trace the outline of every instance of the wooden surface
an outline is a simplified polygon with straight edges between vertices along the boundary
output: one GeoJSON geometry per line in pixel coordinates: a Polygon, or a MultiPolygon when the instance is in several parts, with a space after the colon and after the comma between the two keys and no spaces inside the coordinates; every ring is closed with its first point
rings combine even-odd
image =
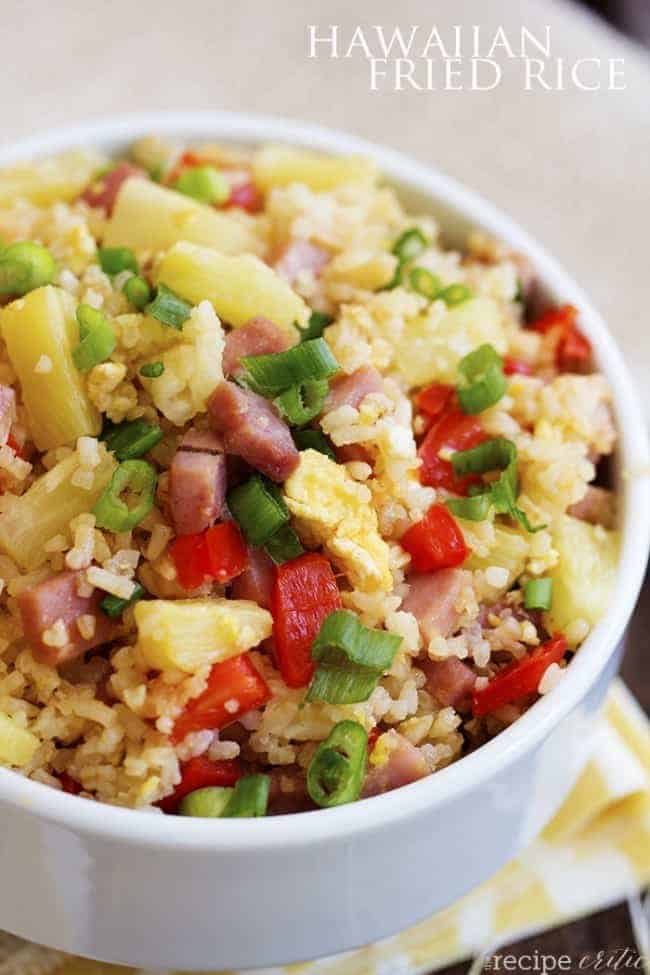
{"type": "MultiPolygon", "coordinates": [[[[637,957],[627,904],[618,906],[574,923],[500,949],[499,955],[513,956],[519,961],[512,963],[514,972],[537,971],[532,967],[528,967],[530,955],[534,959],[546,953],[556,959],[563,955],[571,957],[570,968],[562,968],[566,975],[595,971],[607,975],[612,972],[642,971],[642,968],[626,967],[625,958],[637,957]],[[595,957],[600,950],[611,957],[599,968],[581,960],[588,956],[595,957]],[[621,954],[626,948],[629,952],[620,962],[621,954]]],[[[650,630],[650,574],[646,582],[629,631],[628,646],[622,668],[622,676],[645,710],[650,714],[650,652],[648,637],[650,630]]],[[[466,975],[469,966],[466,962],[445,969],[442,975],[466,975]]],[[[484,972],[505,971],[502,960],[498,960],[498,964],[488,961],[484,967],[484,972]]],[[[547,967],[547,971],[551,970],[552,961],[547,967]]]]}

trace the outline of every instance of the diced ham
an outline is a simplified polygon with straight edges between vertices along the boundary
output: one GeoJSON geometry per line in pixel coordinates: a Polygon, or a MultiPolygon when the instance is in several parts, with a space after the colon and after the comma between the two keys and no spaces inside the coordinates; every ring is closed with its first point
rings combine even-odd
{"type": "Polygon", "coordinates": [[[416,616],[423,639],[428,642],[435,636],[447,637],[454,630],[459,618],[459,613],[456,607],[467,575],[461,569],[451,568],[429,573],[413,573],[408,576],[409,591],[402,604],[402,609],[416,616]]]}
{"type": "Polygon", "coordinates": [[[96,589],[90,597],[79,596],[77,590],[78,572],[64,571],[22,592],[18,597],[18,604],[26,639],[39,659],[52,666],[57,666],[115,638],[118,631],[117,624],[101,611],[100,604],[106,593],[96,589]],[[58,621],[62,620],[67,630],[68,640],[64,646],[50,646],[44,640],[44,633],[58,621]],[[91,638],[82,638],[76,623],[81,615],[92,615],[95,619],[95,632],[91,638]]]}
{"type": "Polygon", "coordinates": [[[231,598],[250,600],[256,603],[267,611],[270,607],[271,592],[273,585],[275,574],[274,564],[268,555],[261,549],[250,549],[248,555],[248,564],[246,569],[233,580],[231,587],[231,598]]]}
{"type": "Polygon", "coordinates": [[[426,689],[436,698],[439,703],[446,707],[450,706],[455,707],[468,699],[474,688],[476,676],[468,665],[456,657],[451,657],[440,661],[427,660],[419,665],[427,677],[426,689]]]}
{"type": "Polygon", "coordinates": [[[223,435],[225,450],[242,458],[253,467],[274,481],[282,482],[295,470],[299,461],[299,452],[295,446],[288,427],[266,399],[229,381],[223,381],[214,390],[208,402],[208,411],[213,428],[223,435]]]}
{"type": "Polygon", "coordinates": [[[325,402],[323,412],[327,414],[347,404],[357,409],[366,396],[373,393],[381,393],[383,389],[383,379],[380,373],[372,366],[365,366],[348,375],[344,375],[336,379],[331,383],[329,392],[325,402]]]}
{"type": "Polygon", "coordinates": [[[128,162],[124,161],[119,163],[107,173],[89,185],[81,195],[81,199],[90,206],[105,209],[109,215],[111,214],[119,191],[126,180],[133,177],[146,177],[145,171],[140,167],[128,162]]]}
{"type": "Polygon", "coordinates": [[[275,270],[279,273],[292,285],[303,271],[309,271],[317,278],[332,258],[329,252],[305,239],[297,239],[290,242],[284,249],[275,263],[275,270]]]}
{"type": "Polygon", "coordinates": [[[606,528],[613,527],[615,517],[614,496],[613,492],[607,489],[595,486],[588,486],[584,497],[579,501],[569,507],[567,514],[595,525],[599,524],[606,528]]]}
{"type": "Polygon", "coordinates": [[[367,774],[363,785],[361,794],[364,798],[380,794],[411,783],[429,774],[429,770],[424,757],[418,749],[402,735],[393,729],[381,737],[382,746],[387,738],[390,751],[387,761],[379,766],[371,767],[367,774]]]}
{"type": "Polygon", "coordinates": [[[0,444],[6,444],[8,439],[11,427],[16,418],[16,398],[14,389],[8,385],[0,384],[0,444]]]}
{"type": "Polygon", "coordinates": [[[226,463],[221,440],[211,431],[191,430],[185,434],[169,468],[169,499],[172,519],[177,535],[197,534],[204,531],[211,526],[221,513],[227,486],[226,463]]]}
{"type": "Polygon", "coordinates": [[[223,354],[223,371],[226,378],[239,372],[240,359],[245,356],[249,356],[278,353],[287,350],[293,343],[291,337],[283,330],[268,319],[258,315],[239,328],[231,330],[226,337],[223,354]]]}

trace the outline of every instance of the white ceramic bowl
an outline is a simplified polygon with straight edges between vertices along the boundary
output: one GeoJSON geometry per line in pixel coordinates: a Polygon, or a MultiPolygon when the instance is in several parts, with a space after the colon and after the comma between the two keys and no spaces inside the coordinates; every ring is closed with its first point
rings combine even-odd
{"type": "Polygon", "coordinates": [[[0,928],[66,951],[147,968],[212,969],[274,965],[336,952],[391,934],[443,907],[494,872],[537,834],[565,796],[587,756],[595,715],[618,664],[623,635],[642,581],[649,542],[648,450],[642,417],[622,356],[600,318],[576,284],[522,230],[480,198],[433,169],[340,133],[277,119],[216,113],[133,117],[55,131],[0,152],[0,165],[81,145],[120,150],[140,135],[156,131],[188,139],[208,138],[253,144],[268,141],[296,143],[333,153],[360,153],[372,155],[409,205],[431,211],[441,219],[449,242],[460,242],[468,227],[482,227],[531,257],[549,298],[579,306],[582,326],[596,347],[598,362],[613,386],[620,437],[618,469],[630,475],[618,482],[622,494],[623,544],[618,584],[609,609],[570,666],[566,679],[500,736],[452,766],[405,788],[349,806],[270,819],[219,821],[181,819],[109,807],[59,792],[0,769],[0,859],[4,881],[0,886],[0,928]]]}

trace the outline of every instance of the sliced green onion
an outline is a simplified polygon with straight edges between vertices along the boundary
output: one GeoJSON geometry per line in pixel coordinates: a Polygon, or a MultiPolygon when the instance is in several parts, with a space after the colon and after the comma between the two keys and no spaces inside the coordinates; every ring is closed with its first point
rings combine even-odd
{"type": "Polygon", "coordinates": [[[183,324],[190,316],[193,307],[163,284],[159,284],[154,298],[144,309],[147,314],[164,324],[181,331],[183,324]]]}
{"type": "Polygon", "coordinates": [[[119,461],[129,460],[141,457],[159,443],[163,436],[163,430],[156,425],[152,425],[141,419],[133,420],[113,426],[106,431],[102,432],[101,439],[105,442],[107,449],[113,452],[119,461]]]}
{"type": "Polygon", "coordinates": [[[525,585],[524,590],[524,605],[527,610],[550,610],[552,602],[553,581],[550,577],[529,580],[525,585]]]}
{"type": "Polygon", "coordinates": [[[267,541],[264,547],[266,552],[275,564],[282,564],[298,557],[303,554],[304,549],[297,535],[293,529],[289,524],[285,524],[267,541]]]}
{"type": "Polygon", "coordinates": [[[179,815],[203,818],[218,818],[222,816],[235,790],[229,787],[203,787],[188,794],[182,799],[178,809],[179,815]]]}
{"type": "Polygon", "coordinates": [[[301,451],[309,449],[313,449],[336,461],[336,455],[325,435],[319,430],[309,428],[293,431],[293,438],[297,448],[301,451]]]}
{"type": "Polygon", "coordinates": [[[411,228],[403,233],[395,242],[392,249],[392,253],[396,256],[401,264],[414,260],[417,257],[425,250],[428,244],[427,239],[419,228],[411,228]]]}
{"type": "Polygon", "coordinates": [[[73,361],[80,372],[88,372],[95,366],[109,358],[116,345],[114,332],[105,315],[100,311],[87,304],[82,304],[77,307],[76,316],[79,327],[80,343],[72,352],[73,361]]]}
{"type": "Polygon", "coordinates": [[[448,286],[439,293],[437,297],[443,300],[448,306],[452,307],[460,304],[471,298],[472,294],[469,288],[463,284],[457,283],[448,286]]]}
{"type": "Polygon", "coordinates": [[[414,291],[431,301],[436,299],[443,287],[442,282],[439,277],[423,267],[416,267],[411,270],[409,277],[410,284],[414,291]]]}
{"type": "Polygon", "coordinates": [[[144,309],[147,304],[151,301],[152,293],[150,286],[144,278],[136,275],[128,279],[123,286],[122,290],[130,303],[139,310],[144,309]]]}
{"type": "Polygon", "coordinates": [[[173,188],[179,192],[203,203],[220,205],[226,202],[230,195],[230,184],[224,175],[212,166],[196,166],[184,170],[174,184],[173,188]]]}
{"type": "Polygon", "coordinates": [[[21,296],[52,281],[56,270],[55,262],[50,252],[42,245],[29,241],[19,241],[8,246],[0,251],[0,295],[10,295],[21,296]]]}
{"type": "Polygon", "coordinates": [[[358,798],[362,787],[366,766],[368,739],[366,731],[359,723],[349,720],[344,720],[337,723],[328,736],[316,749],[307,772],[307,790],[313,801],[321,807],[331,807],[354,801],[358,798]]]}
{"type": "Polygon", "coordinates": [[[163,362],[159,361],[148,363],[140,367],[139,374],[146,378],[158,378],[164,373],[165,369],[163,362]]]}
{"type": "Polygon", "coordinates": [[[305,382],[295,386],[291,387],[274,399],[274,404],[291,426],[302,426],[307,423],[321,412],[329,389],[329,384],[327,380],[315,380],[305,382]]]}
{"type": "Polygon", "coordinates": [[[129,531],[141,522],[152,510],[156,488],[157,478],[155,468],[150,464],[142,460],[128,460],[119,464],[108,485],[92,510],[96,518],[96,526],[115,532],[129,531]]]}
{"type": "Polygon", "coordinates": [[[255,817],[263,817],[266,813],[268,802],[270,783],[269,776],[261,774],[253,774],[239,779],[234,788],[233,793],[223,811],[222,816],[226,818],[255,817]]]}
{"type": "Polygon", "coordinates": [[[137,274],[139,270],[138,262],[132,250],[127,247],[117,246],[119,247],[100,248],[98,252],[99,262],[102,270],[108,275],[113,276],[127,270],[137,274]]]}
{"type": "Polygon", "coordinates": [[[252,390],[268,398],[274,397],[293,387],[309,381],[324,380],[328,379],[339,371],[340,367],[324,339],[318,338],[303,342],[281,353],[242,357],[241,363],[245,370],[244,383],[252,390]]]}
{"type": "Polygon", "coordinates": [[[322,337],[324,329],[332,323],[334,319],[330,315],[316,311],[312,311],[308,324],[305,328],[301,330],[301,342],[303,342],[322,337]]]}
{"type": "Polygon", "coordinates": [[[543,529],[546,525],[532,526],[525,512],[516,505],[518,490],[517,449],[514,443],[501,436],[484,442],[468,450],[454,453],[451,458],[453,470],[459,476],[470,474],[482,474],[497,470],[502,472],[498,479],[490,484],[487,490],[495,512],[508,515],[516,520],[529,532],[536,532],[543,529]]]}
{"type": "Polygon", "coordinates": [[[503,361],[491,344],[485,343],[461,359],[458,368],[462,378],[456,392],[462,409],[466,414],[475,415],[495,404],[503,397],[507,388],[507,380],[503,372],[503,361]]]}
{"type": "Polygon", "coordinates": [[[326,617],[312,646],[312,657],[318,665],[307,694],[307,701],[321,700],[342,705],[367,700],[382,673],[391,666],[396,652],[401,643],[401,637],[384,631],[370,629],[361,624],[354,613],[344,610],[337,610],[326,617]]]}
{"type": "Polygon", "coordinates": [[[139,583],[135,583],[135,587],[133,593],[128,599],[109,594],[102,599],[100,605],[103,612],[111,618],[115,618],[122,615],[125,610],[146,595],[146,590],[139,583]]]}
{"type": "Polygon", "coordinates": [[[473,521],[484,521],[488,516],[493,503],[489,491],[472,497],[455,498],[451,498],[446,501],[446,505],[455,516],[462,519],[473,521]]]}
{"type": "Polygon", "coordinates": [[[289,512],[276,485],[256,474],[245,482],[229,491],[227,497],[227,503],[231,513],[237,522],[249,544],[255,548],[263,546],[289,521],[289,512]]]}

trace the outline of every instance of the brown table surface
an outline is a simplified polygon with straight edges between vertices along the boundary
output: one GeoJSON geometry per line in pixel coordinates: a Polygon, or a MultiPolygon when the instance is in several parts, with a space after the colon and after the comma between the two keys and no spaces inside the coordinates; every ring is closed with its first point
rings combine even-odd
{"type": "MultiPolygon", "coordinates": [[[[545,954],[557,959],[563,954],[569,957],[562,970],[569,975],[587,972],[595,972],[606,975],[611,972],[644,971],[640,968],[626,967],[626,960],[637,957],[634,938],[627,905],[619,905],[587,918],[519,942],[515,945],[499,949],[499,956],[511,955],[518,959],[518,963],[511,963],[515,972],[534,971],[535,958],[545,954]],[[605,952],[601,967],[596,967],[597,952],[605,952]],[[623,955],[624,949],[632,954],[623,955]]],[[[646,711],[650,713],[650,662],[648,654],[647,637],[650,630],[650,577],[649,573],[630,628],[628,647],[622,668],[622,677],[646,711]]],[[[467,975],[468,963],[462,963],[445,969],[442,975],[467,975]]],[[[486,964],[484,972],[505,971],[502,961],[499,968],[486,964]]],[[[550,961],[546,971],[553,965],[550,961]]]]}

